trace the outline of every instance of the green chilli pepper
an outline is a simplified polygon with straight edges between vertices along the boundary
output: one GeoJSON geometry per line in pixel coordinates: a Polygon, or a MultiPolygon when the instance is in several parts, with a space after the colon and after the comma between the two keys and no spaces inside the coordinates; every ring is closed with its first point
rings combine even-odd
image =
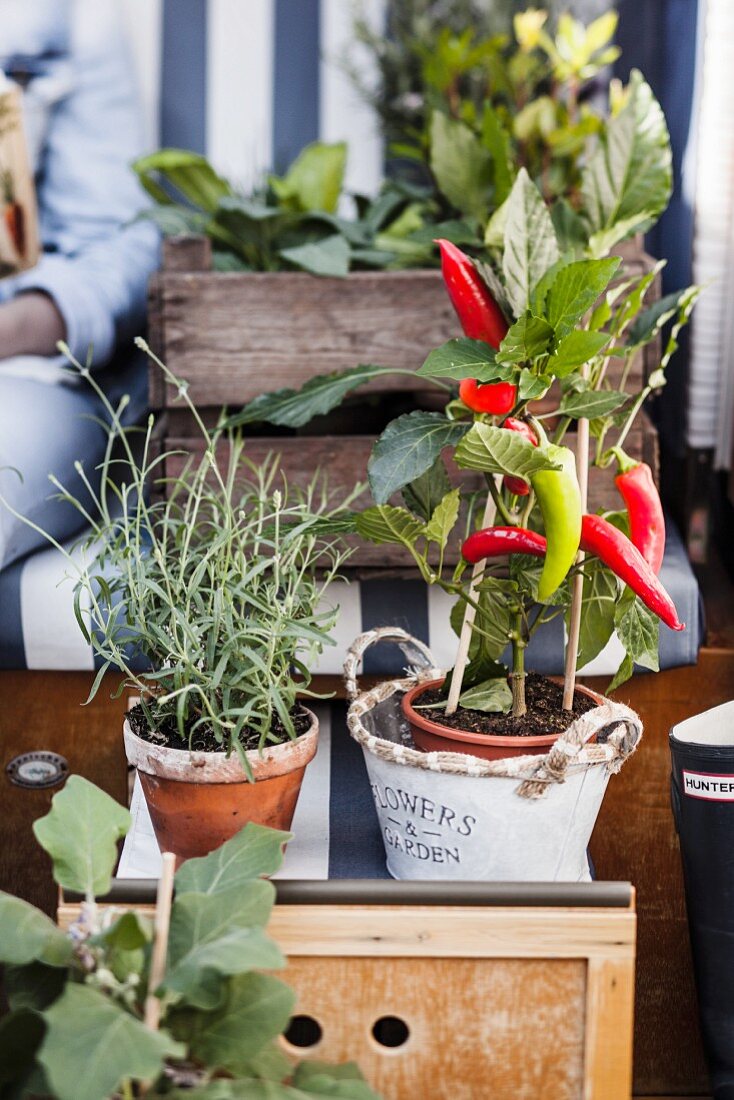
{"type": "Polygon", "coordinates": [[[542,470],[531,476],[531,483],[541,509],[547,543],[547,552],[538,587],[538,598],[542,601],[548,600],[564,580],[576,557],[580,545],[582,515],[581,500],[574,455],[568,448],[547,445],[548,456],[563,466],[558,470],[542,470]]]}

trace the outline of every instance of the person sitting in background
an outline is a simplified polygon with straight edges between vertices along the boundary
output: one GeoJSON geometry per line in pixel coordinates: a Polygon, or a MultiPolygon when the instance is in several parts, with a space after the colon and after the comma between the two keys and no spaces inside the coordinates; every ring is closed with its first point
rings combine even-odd
{"type": "MultiPolygon", "coordinates": [[[[105,444],[100,404],[84,381],[69,373],[56,345],[63,339],[79,362],[90,361],[112,401],[130,392],[129,420],[145,411],[145,365],[131,340],[144,329],[147,282],[159,261],[159,235],[151,222],[134,220],[146,202],[129,163],[144,151],[132,63],[127,53],[118,0],[0,0],[0,70],[22,87],[29,152],[35,174],[43,253],[37,266],[0,281],[0,492],[13,507],[62,540],[78,531],[83,520],[73,507],[50,497],[49,472],[78,489],[74,464],[79,459],[91,480],[105,444]]],[[[5,509],[0,509],[0,569],[43,541],[5,509]]]]}

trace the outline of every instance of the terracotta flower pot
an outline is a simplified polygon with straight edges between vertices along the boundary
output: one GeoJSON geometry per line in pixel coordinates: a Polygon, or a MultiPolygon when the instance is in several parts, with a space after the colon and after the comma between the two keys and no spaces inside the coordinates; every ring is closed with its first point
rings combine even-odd
{"type": "MultiPolygon", "coordinates": [[[[430,689],[441,687],[443,678],[416,685],[402,696],[402,710],[409,723],[415,747],[425,752],[444,751],[464,753],[487,760],[493,760],[525,755],[542,755],[550,749],[559,737],[558,733],[534,736],[514,736],[477,733],[450,728],[424,717],[413,705],[414,701],[430,689]]],[[[577,685],[576,690],[588,696],[598,704],[604,701],[602,697],[589,689],[577,685]]]]}
{"type": "Polygon", "coordinates": [[[287,831],[291,824],[306,767],[316,753],[319,727],[317,717],[307,710],[311,721],[310,729],[294,741],[266,747],[261,754],[255,749],[246,754],[256,782],[249,782],[237,755],[175,749],[154,744],[137,736],[125,720],[124,739],[128,762],[137,768],[160,850],[175,853],[178,864],[189,858],[205,855],[228,840],[249,821],[287,831]]]}

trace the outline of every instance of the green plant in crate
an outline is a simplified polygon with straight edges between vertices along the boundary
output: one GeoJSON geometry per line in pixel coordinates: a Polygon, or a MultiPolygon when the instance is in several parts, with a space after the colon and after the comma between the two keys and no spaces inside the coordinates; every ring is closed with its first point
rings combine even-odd
{"type": "MultiPolygon", "coordinates": [[[[658,578],[665,532],[662,510],[649,469],[626,456],[623,445],[645,400],[665,383],[665,370],[699,291],[693,286],[651,304],[645,301],[657,270],[620,279],[620,258],[598,257],[600,231],[611,241],[624,233],[627,178],[610,176],[598,211],[605,229],[587,226],[574,249],[555,224],[550,209],[525,169],[520,169],[507,200],[501,246],[488,247],[483,262],[473,261],[449,241],[441,241],[444,280],[466,335],[430,352],[418,375],[450,390],[444,412],[415,411],[394,419],[375,443],[367,472],[375,506],[356,516],[357,529],[366,540],[405,546],[425,581],[457,597],[454,626],[470,625],[469,667],[461,668],[467,708],[525,714],[524,650],[538,627],[563,614],[570,623],[573,588],[584,605],[578,653],[579,668],[599,653],[616,630],[627,652],[614,684],[630,676],[634,663],[657,669],[658,622],[681,630],[677,615],[658,578]],[[565,443],[569,429],[589,429],[595,465],[619,467],[618,483],[629,511],[600,516],[585,515],[576,469],[587,467],[588,444],[575,456],[565,443]],[[671,322],[660,363],[641,388],[631,385],[633,358],[671,322]],[[484,491],[451,484],[444,453],[450,452],[457,466],[484,480],[484,491]],[[443,562],[450,537],[463,540],[463,558],[453,571],[443,562]],[[624,362],[617,385],[609,382],[608,365],[613,358],[624,362]],[[487,560],[482,577],[467,572],[467,564],[487,560]],[[509,645],[511,653],[509,685],[501,662],[509,645]]],[[[375,367],[313,379],[301,390],[262,395],[233,417],[232,422],[300,423],[337,403],[375,367]]],[[[602,173],[592,162],[587,171],[602,173]]]]}
{"type": "Polygon", "coordinates": [[[276,890],[264,877],[277,871],[288,834],[250,824],[215,853],[186,863],[176,875],[167,960],[158,988],[149,989],[154,926],[145,913],[98,906],[94,899],[108,892],[117,855],[116,844],[130,829],[130,813],[80,776],[72,776],[53,800],[49,814],[34,823],[35,837],[51,858],[56,883],[85,897],[80,917],[65,933],[29,903],[0,892],[0,960],[5,966],[5,989],[10,1011],[0,1022],[0,1090],[4,1098],[51,1097],[55,1100],[131,1100],[136,1096],[221,1100],[259,1097],[286,1100],[323,1096],[353,1100],[378,1100],[353,1064],[331,1067],[316,1062],[293,1065],[275,1043],[293,1012],[294,996],[287,984],[259,970],[283,967],[281,952],[265,933],[276,890]],[[156,1030],[145,1024],[145,1003],[148,992],[159,1002],[160,1022],[156,1030]]]}
{"type": "MultiPolygon", "coordinates": [[[[425,188],[399,182],[386,182],[375,199],[356,196],[356,212],[350,218],[339,213],[347,151],[343,143],[329,145],[317,142],[306,147],[282,177],[271,175],[267,183],[248,196],[239,192],[234,185],[222,178],[202,155],[168,148],[139,159],[133,167],[156,205],[143,216],[154,219],[165,234],[202,233],[212,238],[214,269],[225,271],[275,271],[302,270],[320,276],[345,277],[350,270],[430,265],[435,233],[425,229],[436,221],[438,208],[425,188]]],[[[473,230],[454,226],[456,238],[472,240],[473,230]]]]}
{"type": "MultiPolygon", "coordinates": [[[[525,167],[547,200],[557,202],[553,218],[575,242],[581,232],[572,213],[577,213],[595,231],[605,230],[608,218],[600,176],[611,166],[616,177],[628,175],[622,215],[614,217],[625,236],[645,230],[667,205],[671,180],[669,142],[661,110],[638,72],[625,89],[612,81],[607,105],[599,105],[601,75],[620,51],[612,44],[618,17],[610,10],[586,25],[565,11],[558,16],[554,29],[548,11],[530,8],[514,15],[511,35],[490,33],[487,11],[469,19],[464,2],[438,6],[429,0],[413,0],[407,9],[400,5],[392,8],[385,37],[360,18],[355,25],[358,38],[371,54],[380,74],[376,88],[356,82],[380,114],[394,154],[415,164],[441,207],[441,218],[458,217],[483,231],[489,215],[497,214],[488,231],[489,242],[501,237],[502,208],[519,167],[525,167]]],[[[608,249],[617,241],[604,241],[608,249]]]]}

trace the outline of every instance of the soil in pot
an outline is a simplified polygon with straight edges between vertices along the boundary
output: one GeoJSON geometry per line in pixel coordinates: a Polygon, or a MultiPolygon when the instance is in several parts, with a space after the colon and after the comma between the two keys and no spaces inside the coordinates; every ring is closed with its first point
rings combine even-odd
{"type": "MultiPolygon", "coordinates": [[[[211,727],[205,724],[200,725],[191,738],[190,730],[196,720],[192,718],[185,726],[187,736],[182,740],[175,717],[169,716],[155,731],[151,730],[143,707],[138,704],[127,713],[128,721],[135,734],[142,739],[155,744],[164,744],[169,748],[188,751],[211,752],[222,752],[222,746],[217,741],[211,727]]],[[[312,721],[310,713],[298,704],[292,712],[291,716],[297,735],[300,736],[308,731],[312,721]]],[[[245,727],[240,739],[245,749],[251,751],[257,749],[260,735],[256,730],[245,727]]],[[[280,718],[275,714],[271,727],[271,731],[278,742],[288,742],[289,736],[280,718]]]]}
{"type": "Polygon", "coordinates": [[[151,731],[141,706],[129,712],[125,728],[125,741],[128,760],[136,766],[160,850],[174,852],[179,864],[186,859],[206,854],[222,844],[250,822],[286,831],[290,828],[306,766],[316,753],[318,732],[317,718],[301,706],[294,717],[298,738],[292,742],[281,728],[282,743],[265,745],[262,755],[257,750],[257,735],[252,731],[245,742],[255,782],[249,782],[236,752],[227,757],[205,726],[196,731],[191,748],[179,736],[175,721],[155,732],[151,731]],[[209,745],[211,741],[216,747],[213,752],[209,745]]]}
{"type": "Polygon", "coordinates": [[[539,674],[529,673],[526,679],[527,714],[519,718],[508,715],[493,714],[461,707],[452,715],[446,716],[444,707],[430,705],[445,701],[444,685],[441,680],[418,686],[403,696],[403,710],[409,720],[415,746],[425,751],[447,751],[462,752],[488,759],[497,759],[513,755],[545,753],[576,718],[598,705],[598,697],[583,688],[576,688],[572,712],[565,711],[562,706],[563,686],[539,674]]]}

